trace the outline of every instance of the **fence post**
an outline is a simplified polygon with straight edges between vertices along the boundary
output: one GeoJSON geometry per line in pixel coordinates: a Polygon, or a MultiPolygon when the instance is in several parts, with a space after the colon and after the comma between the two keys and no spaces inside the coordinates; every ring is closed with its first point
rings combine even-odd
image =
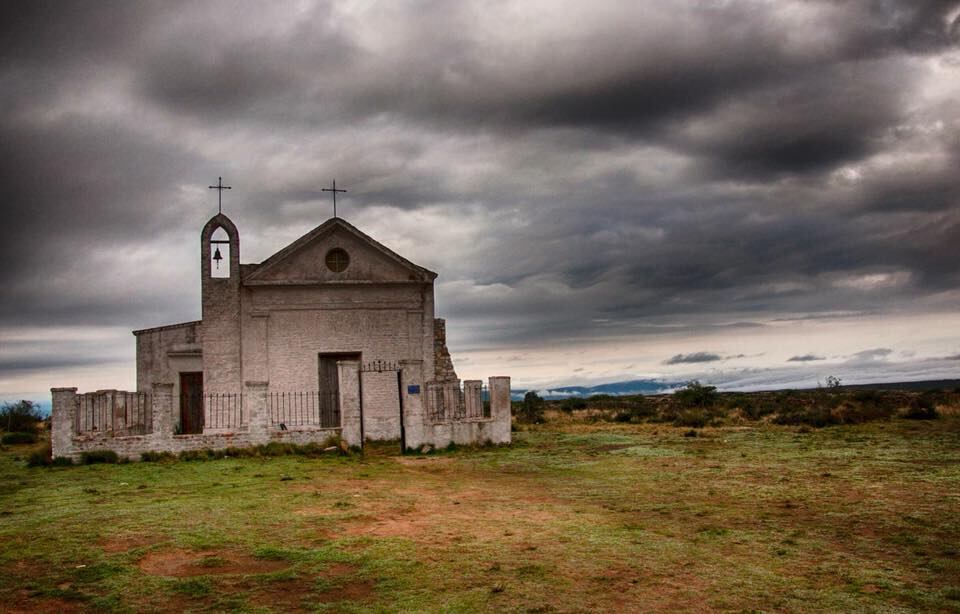
{"type": "Polygon", "coordinates": [[[359,375],[360,362],[356,361],[338,361],[337,365],[339,384],[339,400],[341,427],[341,437],[346,444],[352,447],[357,446],[362,447],[363,441],[361,406],[360,402],[359,375]]]}
{"type": "Polygon", "coordinates": [[[153,440],[159,442],[167,442],[173,438],[175,426],[173,383],[153,383],[151,395],[152,431],[150,435],[153,440]]]}
{"type": "Polygon", "coordinates": [[[72,440],[74,433],[77,405],[76,390],[75,386],[65,388],[51,388],[52,399],[51,414],[51,446],[53,458],[71,456],[73,451],[72,440]]]}
{"type": "Polygon", "coordinates": [[[417,449],[424,443],[426,416],[425,402],[424,398],[427,393],[426,385],[423,381],[423,360],[399,360],[399,367],[401,371],[400,386],[400,394],[403,400],[404,444],[409,449],[417,449]]]}
{"type": "Polygon", "coordinates": [[[244,395],[242,400],[243,412],[248,415],[248,422],[249,432],[252,440],[266,443],[269,439],[270,418],[268,408],[268,391],[269,383],[265,381],[246,381],[244,395]]]}
{"type": "Polygon", "coordinates": [[[495,376],[489,378],[489,389],[491,409],[491,415],[493,419],[491,442],[496,444],[511,443],[511,415],[510,376],[495,376]]]}

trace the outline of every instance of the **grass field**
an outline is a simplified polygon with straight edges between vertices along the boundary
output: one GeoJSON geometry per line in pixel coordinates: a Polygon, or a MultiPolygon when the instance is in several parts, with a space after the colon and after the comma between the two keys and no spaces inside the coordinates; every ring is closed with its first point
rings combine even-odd
{"type": "Polygon", "coordinates": [[[952,416],[932,421],[894,420],[819,429],[759,425],[705,429],[690,438],[688,429],[649,424],[547,425],[516,434],[514,447],[401,457],[385,446],[357,456],[253,458],[27,469],[23,460],[31,446],[9,446],[0,458],[0,611],[535,611],[910,611],[960,611],[960,418],[952,416]]]}

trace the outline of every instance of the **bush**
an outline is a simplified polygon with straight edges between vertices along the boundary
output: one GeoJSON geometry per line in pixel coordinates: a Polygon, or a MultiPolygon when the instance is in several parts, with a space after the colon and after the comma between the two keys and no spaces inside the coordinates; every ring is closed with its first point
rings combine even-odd
{"type": "Polygon", "coordinates": [[[4,445],[23,444],[30,444],[38,442],[38,435],[34,432],[11,432],[9,433],[5,433],[0,440],[4,445]]]}
{"type": "Polygon", "coordinates": [[[518,417],[524,422],[534,424],[543,422],[544,402],[542,398],[534,391],[528,391],[524,397],[520,414],[518,417]]]}
{"type": "Polygon", "coordinates": [[[624,402],[628,404],[626,408],[619,411],[613,417],[614,421],[628,423],[638,423],[656,414],[656,408],[648,401],[642,397],[637,397],[624,402]]]}
{"type": "Polygon", "coordinates": [[[683,408],[711,408],[720,399],[715,386],[704,386],[698,381],[694,380],[689,382],[686,386],[674,392],[673,397],[676,402],[683,408]]]}
{"type": "Polygon", "coordinates": [[[711,417],[706,410],[699,408],[692,408],[679,411],[673,421],[674,425],[679,427],[702,428],[708,425],[711,421],[711,417]]]}
{"type": "Polygon", "coordinates": [[[43,419],[38,406],[33,402],[26,400],[22,400],[16,403],[4,403],[0,410],[0,428],[10,433],[17,432],[31,432],[36,430],[38,425],[43,419]]]}
{"type": "Polygon", "coordinates": [[[791,404],[780,409],[772,419],[772,423],[783,425],[805,425],[817,427],[822,427],[837,424],[837,420],[832,414],[829,408],[825,406],[816,404],[808,406],[797,404],[791,404]]]}
{"type": "Polygon", "coordinates": [[[204,449],[192,450],[185,450],[180,452],[179,457],[180,461],[191,461],[212,460],[224,458],[225,454],[225,450],[216,450],[209,448],[202,448],[204,449]]]}
{"type": "Polygon", "coordinates": [[[560,404],[560,410],[567,412],[571,412],[575,410],[579,410],[586,409],[588,405],[586,400],[580,397],[572,397],[563,400],[560,404]]]}
{"type": "Polygon", "coordinates": [[[895,411],[892,405],[879,397],[864,397],[868,400],[858,402],[844,401],[830,411],[837,424],[858,424],[891,417],[895,411]]]}
{"type": "Polygon", "coordinates": [[[912,399],[909,406],[903,414],[903,418],[915,420],[928,420],[937,419],[939,416],[935,403],[933,395],[929,395],[925,393],[912,399]]]}
{"type": "Polygon", "coordinates": [[[104,463],[115,464],[119,462],[119,456],[112,450],[101,449],[103,450],[93,450],[81,453],[81,464],[89,464],[104,463]]]}
{"type": "Polygon", "coordinates": [[[50,446],[47,445],[42,448],[30,454],[27,461],[27,466],[32,467],[47,466],[51,464],[52,451],[50,446]]]}
{"type": "Polygon", "coordinates": [[[141,462],[171,462],[177,459],[176,455],[170,452],[158,452],[149,451],[141,453],[141,462]]]}

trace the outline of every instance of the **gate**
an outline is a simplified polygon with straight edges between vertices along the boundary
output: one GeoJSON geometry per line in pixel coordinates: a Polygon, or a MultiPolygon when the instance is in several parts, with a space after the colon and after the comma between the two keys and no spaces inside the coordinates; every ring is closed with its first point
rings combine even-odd
{"type": "Polygon", "coordinates": [[[386,361],[382,360],[376,360],[365,363],[361,363],[359,373],[360,386],[361,442],[364,438],[363,429],[363,373],[388,373],[392,372],[396,373],[396,390],[399,412],[399,422],[401,453],[406,451],[405,439],[404,412],[402,389],[402,369],[397,362],[386,361]]]}

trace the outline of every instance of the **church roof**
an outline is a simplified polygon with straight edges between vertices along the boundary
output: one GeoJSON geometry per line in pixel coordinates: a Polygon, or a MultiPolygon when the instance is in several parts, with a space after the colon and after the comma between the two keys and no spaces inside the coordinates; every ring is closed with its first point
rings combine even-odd
{"type": "Polygon", "coordinates": [[[298,254],[305,251],[326,236],[336,231],[344,231],[390,261],[409,271],[409,281],[432,281],[437,277],[437,273],[415,264],[388,248],[341,218],[334,216],[268,258],[258,265],[244,265],[243,284],[272,283],[271,271],[278,268],[281,264],[295,259],[298,254]]]}

